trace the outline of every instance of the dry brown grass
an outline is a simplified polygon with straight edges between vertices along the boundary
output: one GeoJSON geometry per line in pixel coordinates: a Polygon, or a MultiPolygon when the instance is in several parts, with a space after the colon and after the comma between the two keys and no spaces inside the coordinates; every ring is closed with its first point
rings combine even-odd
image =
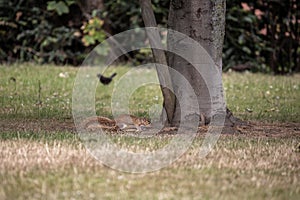
{"type": "Polygon", "coordinates": [[[83,168],[88,167],[92,164],[96,164],[96,162],[90,155],[83,146],[83,144],[79,143],[75,146],[74,144],[70,144],[59,141],[54,141],[49,143],[41,141],[33,141],[25,139],[19,139],[15,140],[0,140],[0,156],[1,160],[0,169],[3,172],[10,172],[14,173],[19,171],[26,172],[36,169],[50,170],[53,169],[62,169],[71,165],[75,165],[83,168]]]}
{"type": "MultiPolygon", "coordinates": [[[[266,137],[260,138],[243,135],[223,135],[211,153],[205,159],[200,159],[198,155],[203,136],[197,138],[188,152],[172,165],[157,172],[145,174],[132,174],[115,171],[105,167],[91,157],[80,142],[14,139],[0,141],[0,175],[1,179],[0,188],[0,199],[133,199],[300,199],[300,154],[296,148],[300,141],[300,137],[296,135],[289,137],[266,137]]],[[[129,140],[128,145],[134,144],[129,140]]],[[[157,142],[157,139],[149,142],[157,142]]]]}

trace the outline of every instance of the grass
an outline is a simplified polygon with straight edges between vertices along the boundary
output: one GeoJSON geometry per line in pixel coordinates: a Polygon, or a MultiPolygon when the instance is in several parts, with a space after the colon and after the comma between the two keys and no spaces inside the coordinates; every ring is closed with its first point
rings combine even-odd
{"type": "Polygon", "coordinates": [[[93,159],[81,144],[71,144],[66,141],[58,141],[50,143],[45,141],[41,142],[34,139],[2,140],[0,145],[1,149],[2,164],[0,166],[0,176],[2,181],[0,189],[0,199],[72,199],[184,199],[298,199],[300,195],[299,174],[299,154],[292,147],[296,145],[299,138],[280,139],[264,138],[237,138],[233,136],[223,136],[211,153],[202,160],[197,155],[202,139],[196,139],[188,152],[169,167],[156,172],[144,174],[137,174],[123,173],[106,168],[93,159]]]}
{"type": "MultiPolygon", "coordinates": [[[[72,93],[74,82],[78,68],[69,67],[37,66],[29,63],[20,65],[8,66],[0,66],[0,118],[54,118],[59,119],[72,118],[72,93]],[[66,76],[66,78],[60,77],[60,74],[66,76]],[[13,79],[17,80],[14,83],[13,79]]],[[[288,76],[274,76],[259,74],[253,74],[247,73],[243,74],[231,73],[227,73],[223,75],[224,85],[228,107],[239,117],[246,120],[274,122],[300,122],[300,75],[288,76]]],[[[129,107],[131,112],[136,115],[143,116],[149,115],[148,110],[154,112],[159,110],[162,100],[162,96],[158,86],[149,85],[141,87],[133,93],[129,100],[129,107]]],[[[99,84],[96,90],[95,102],[97,114],[105,116],[111,116],[111,94],[114,88],[114,84],[110,84],[108,87],[99,84]]],[[[113,71],[117,71],[118,75],[115,80],[115,83],[124,74],[132,68],[126,67],[112,67],[105,73],[109,74],[113,71]]],[[[144,68],[142,72],[155,79],[155,72],[144,68]]]]}
{"type": "Polygon", "coordinates": [[[254,74],[248,73],[242,74],[232,73],[224,74],[224,88],[226,93],[227,103],[234,113],[241,118],[247,120],[276,122],[300,122],[300,80],[300,75],[296,74],[292,76],[275,76],[260,74],[254,74]]]}
{"type": "Polygon", "coordinates": [[[1,92],[0,101],[1,108],[0,113],[0,118],[5,118],[9,117],[14,118],[49,118],[54,117],[63,118],[67,118],[71,117],[71,102],[73,82],[77,69],[73,68],[67,68],[48,66],[41,67],[30,64],[22,64],[24,65],[4,66],[0,67],[1,78],[0,79],[0,88],[1,92]],[[59,78],[60,73],[68,74],[69,78],[59,78]]]}
{"type": "MultiPolygon", "coordinates": [[[[116,171],[102,165],[90,155],[77,135],[66,130],[60,129],[42,130],[48,123],[53,126],[59,126],[72,118],[72,89],[78,68],[69,67],[39,66],[28,63],[9,66],[0,66],[0,119],[3,123],[16,122],[26,126],[30,122],[40,122],[30,124],[30,129],[17,128],[0,132],[0,199],[162,199],[300,199],[300,166],[300,136],[299,131],[300,115],[300,88],[299,75],[289,76],[272,76],[260,74],[248,74],[226,73],[223,77],[228,107],[239,117],[246,120],[259,121],[258,125],[242,131],[246,134],[236,135],[222,135],[208,156],[202,159],[198,156],[199,150],[204,138],[201,134],[196,137],[188,151],[175,162],[169,166],[156,172],[141,174],[133,174],[116,171]],[[34,128],[38,126],[43,128],[34,128]]],[[[136,115],[145,116],[149,115],[148,109],[155,112],[157,105],[161,103],[161,94],[156,86],[145,86],[135,91],[129,100],[130,111],[136,115]]],[[[144,149],[149,150],[156,149],[168,143],[173,136],[169,135],[149,138],[138,138],[125,135],[109,135],[110,139],[122,148],[131,150],[144,149]]],[[[110,116],[111,93],[115,85],[111,84],[107,87],[98,84],[95,97],[96,103],[96,110],[99,115],[110,116]]],[[[115,70],[118,74],[114,82],[132,68],[126,67],[109,68],[108,75],[115,70]]],[[[156,72],[143,68],[144,72],[153,77],[156,72]]]]}
{"type": "MultiPolygon", "coordinates": [[[[0,118],[54,118],[59,119],[72,118],[72,92],[76,75],[78,71],[78,68],[70,67],[57,67],[49,65],[43,66],[39,66],[28,63],[28,64],[8,66],[0,66],[0,71],[1,75],[0,80],[0,118]]],[[[140,88],[134,92],[129,100],[132,113],[138,115],[145,115],[147,109],[154,104],[161,104],[162,100],[162,97],[158,86],[153,86],[147,86],[147,90],[143,89],[145,86],[140,88]]],[[[106,86],[99,84],[96,89],[95,98],[95,102],[97,113],[106,116],[111,116],[111,95],[114,88],[113,84],[106,86]]],[[[120,78],[127,72],[133,68],[125,67],[117,67],[118,77],[120,78]]],[[[155,78],[155,72],[145,68],[142,71],[150,76],[155,78]]],[[[116,69],[109,68],[105,73],[108,75],[116,69]]],[[[97,71],[95,69],[95,80],[96,76],[97,71]]]]}
{"type": "Polygon", "coordinates": [[[24,132],[16,131],[13,131],[9,132],[1,132],[0,139],[4,141],[7,140],[17,140],[21,139],[23,140],[42,141],[48,141],[46,142],[53,141],[57,141],[55,140],[64,141],[69,141],[74,142],[72,141],[77,141],[80,139],[75,134],[68,132],[59,132],[61,133],[43,131],[35,132],[24,132]]]}

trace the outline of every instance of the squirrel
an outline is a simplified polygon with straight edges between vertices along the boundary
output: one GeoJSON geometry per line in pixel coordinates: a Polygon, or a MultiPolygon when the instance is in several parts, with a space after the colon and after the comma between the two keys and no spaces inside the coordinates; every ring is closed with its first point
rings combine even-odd
{"type": "Polygon", "coordinates": [[[142,131],[151,126],[151,121],[146,118],[141,118],[131,115],[126,114],[122,114],[113,120],[106,117],[99,116],[86,119],[83,123],[83,127],[86,129],[96,129],[100,128],[104,130],[115,131],[121,130],[122,131],[134,131],[138,132],[142,131]]]}

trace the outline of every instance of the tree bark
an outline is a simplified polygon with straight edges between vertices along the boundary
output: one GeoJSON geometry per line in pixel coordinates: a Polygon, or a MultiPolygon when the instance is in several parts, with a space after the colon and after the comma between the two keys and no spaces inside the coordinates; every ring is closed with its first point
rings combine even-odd
{"type": "MultiPolygon", "coordinates": [[[[225,0],[171,0],[168,21],[169,28],[185,34],[199,43],[209,54],[218,70],[218,73],[222,73],[222,53],[225,30],[225,0]]],[[[197,101],[200,108],[200,112],[205,116],[205,123],[209,122],[211,118],[220,114],[224,114],[225,110],[212,105],[223,104],[226,108],[224,98],[222,80],[217,80],[218,84],[213,86],[215,88],[208,88],[201,74],[189,63],[181,57],[170,53],[168,56],[168,65],[173,68],[185,77],[192,86],[198,99],[190,99],[188,95],[179,91],[175,85],[180,85],[180,80],[172,79],[176,97],[176,101],[174,113],[171,123],[174,126],[178,126],[182,117],[179,102],[182,102],[187,104],[191,101],[197,101]],[[210,96],[209,90],[218,90],[217,96],[210,96]]],[[[168,36],[168,48],[172,49],[173,34],[169,33],[168,36]]],[[[198,52],[192,52],[192,53],[195,58],[199,57],[198,52]]],[[[214,80],[215,77],[210,77],[214,80]]]]}
{"type": "Polygon", "coordinates": [[[78,5],[79,5],[82,12],[84,16],[88,19],[90,19],[92,16],[92,11],[95,10],[103,10],[104,7],[103,0],[78,0],[78,5]]]}
{"type": "MultiPolygon", "coordinates": [[[[165,51],[161,50],[163,47],[159,33],[157,29],[155,29],[157,26],[156,20],[153,12],[151,4],[151,0],[140,0],[140,4],[142,12],[143,22],[144,20],[145,27],[156,27],[152,29],[147,29],[146,31],[150,44],[154,58],[155,62],[159,64],[167,66],[167,61],[165,55],[165,51]],[[154,48],[158,47],[161,49],[154,48]]],[[[169,126],[173,117],[175,105],[175,97],[172,91],[173,89],[170,74],[167,68],[161,67],[158,65],[156,65],[156,69],[158,76],[163,96],[163,108],[165,109],[167,117],[166,121],[164,121],[165,126],[169,126]]],[[[162,117],[162,121],[163,119],[165,117],[162,117]]]]}

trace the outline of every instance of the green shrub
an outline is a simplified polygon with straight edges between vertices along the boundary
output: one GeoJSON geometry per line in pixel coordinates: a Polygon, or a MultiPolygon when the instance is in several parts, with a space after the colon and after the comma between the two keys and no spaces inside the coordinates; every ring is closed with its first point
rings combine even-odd
{"type": "Polygon", "coordinates": [[[0,14],[0,41],[1,45],[0,50],[0,60],[2,61],[35,61],[39,63],[51,63],[62,64],[66,63],[73,64],[78,64],[81,59],[81,53],[84,49],[79,37],[77,33],[81,23],[72,20],[76,12],[76,6],[73,6],[73,1],[58,1],[55,5],[55,1],[35,1],[31,0],[23,1],[15,1],[4,0],[0,6],[1,13],[0,14]]]}
{"type": "MultiPolygon", "coordinates": [[[[103,8],[87,13],[82,9],[82,0],[0,0],[0,62],[33,61],[40,63],[50,63],[79,65],[89,51],[107,37],[133,28],[144,26],[140,12],[139,1],[111,0],[103,1],[103,8]]],[[[225,71],[238,65],[244,65],[254,72],[258,71],[268,73],[283,74],[300,71],[300,28],[299,23],[300,19],[299,4],[297,0],[283,1],[265,1],[257,0],[253,1],[247,0],[240,1],[236,0],[227,0],[226,27],[223,60],[225,71]]],[[[167,27],[168,10],[170,1],[151,0],[157,22],[161,27],[167,27]]],[[[151,51],[129,52],[137,64],[150,61],[151,51]]],[[[104,55],[109,52],[105,50],[97,53],[104,55]]],[[[127,38],[125,42],[129,43],[135,38],[127,38]]]]}
{"type": "Polygon", "coordinates": [[[271,72],[278,74],[283,74],[300,71],[300,28],[299,24],[300,18],[300,5],[297,0],[285,1],[265,1],[257,0],[253,1],[247,0],[240,1],[236,0],[227,0],[226,33],[224,49],[224,59],[225,69],[226,69],[239,64],[245,64],[250,66],[252,71],[271,72]]]}

